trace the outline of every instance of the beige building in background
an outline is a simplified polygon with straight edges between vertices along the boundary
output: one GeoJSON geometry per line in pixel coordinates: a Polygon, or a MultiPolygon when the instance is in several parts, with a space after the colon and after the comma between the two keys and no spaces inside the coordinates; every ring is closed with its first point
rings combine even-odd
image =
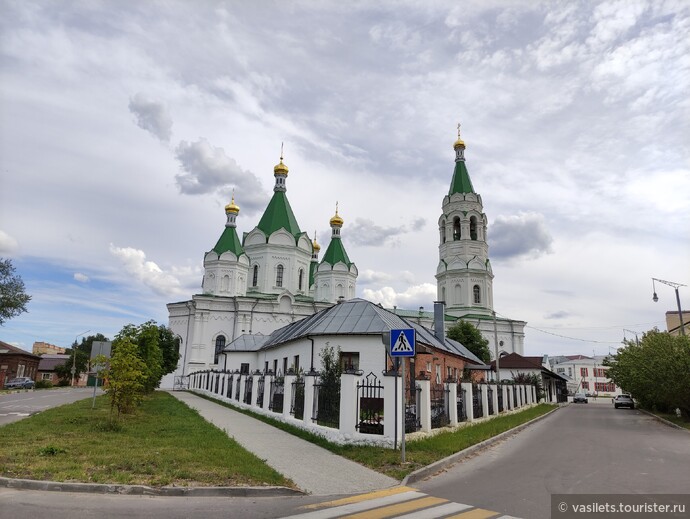
{"type": "MultiPolygon", "coordinates": [[[[666,320],[667,331],[672,335],[678,336],[680,332],[680,322],[679,315],[678,311],[667,311],[665,316],[666,320]]],[[[690,319],[690,311],[682,311],[683,323],[683,327],[686,335],[690,335],[690,327],[689,323],[690,319]]]]}
{"type": "Polygon", "coordinates": [[[33,343],[32,353],[35,355],[54,354],[65,354],[66,349],[49,343],[37,341],[33,343]]]}

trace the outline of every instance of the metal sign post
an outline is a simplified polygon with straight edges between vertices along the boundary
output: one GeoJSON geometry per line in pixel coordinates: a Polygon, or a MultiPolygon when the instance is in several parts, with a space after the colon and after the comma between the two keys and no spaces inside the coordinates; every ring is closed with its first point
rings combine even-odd
{"type": "Polygon", "coordinates": [[[405,362],[404,357],[415,357],[415,352],[416,338],[414,329],[396,329],[390,331],[390,356],[396,359],[402,357],[401,361],[402,367],[402,415],[403,423],[401,435],[401,462],[405,464],[405,434],[406,412],[406,391],[405,362]]]}

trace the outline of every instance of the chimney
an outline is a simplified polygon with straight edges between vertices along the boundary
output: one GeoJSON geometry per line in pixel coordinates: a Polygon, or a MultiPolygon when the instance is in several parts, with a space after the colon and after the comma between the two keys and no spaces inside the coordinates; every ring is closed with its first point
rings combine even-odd
{"type": "Polygon", "coordinates": [[[437,338],[443,343],[445,339],[444,319],[445,309],[445,301],[434,301],[434,333],[437,338]]]}

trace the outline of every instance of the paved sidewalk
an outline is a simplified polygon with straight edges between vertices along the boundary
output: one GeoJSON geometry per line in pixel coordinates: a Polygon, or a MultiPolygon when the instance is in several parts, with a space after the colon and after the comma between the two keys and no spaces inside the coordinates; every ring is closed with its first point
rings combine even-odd
{"type": "Polygon", "coordinates": [[[171,392],[172,395],[199,412],[201,416],[221,429],[243,446],[285,476],[291,479],[298,487],[306,492],[317,495],[352,494],[366,492],[397,485],[398,481],[334,454],[318,446],[296,437],[258,420],[187,392],[171,392]]]}

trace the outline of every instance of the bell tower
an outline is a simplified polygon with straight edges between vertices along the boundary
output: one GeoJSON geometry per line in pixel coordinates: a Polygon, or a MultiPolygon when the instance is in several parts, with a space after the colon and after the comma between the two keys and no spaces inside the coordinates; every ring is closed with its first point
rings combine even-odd
{"type": "Polygon", "coordinates": [[[439,261],[436,274],[438,300],[446,302],[446,314],[460,318],[467,315],[491,315],[493,310],[493,275],[489,258],[487,239],[487,218],[483,211],[481,196],[474,190],[465,162],[465,143],[460,136],[460,125],[458,125],[458,137],[453,146],[455,153],[455,167],[448,195],[444,197],[442,205],[442,214],[439,219],[439,261]]]}

